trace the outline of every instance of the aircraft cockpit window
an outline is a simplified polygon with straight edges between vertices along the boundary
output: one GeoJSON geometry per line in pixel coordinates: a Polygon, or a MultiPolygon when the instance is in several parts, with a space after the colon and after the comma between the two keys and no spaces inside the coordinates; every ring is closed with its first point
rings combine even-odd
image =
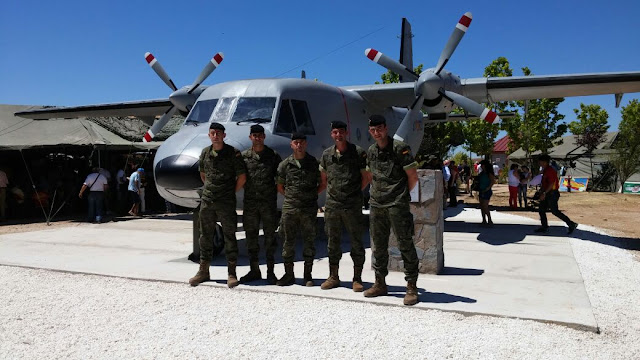
{"type": "Polygon", "coordinates": [[[231,122],[247,122],[266,123],[271,122],[275,106],[276,98],[274,97],[239,97],[232,119],[231,117],[231,122]]]}
{"type": "Polygon", "coordinates": [[[280,110],[276,127],[276,133],[285,134],[289,134],[297,130],[307,135],[314,135],[315,132],[306,101],[284,99],[281,103],[280,110]]]}
{"type": "Polygon", "coordinates": [[[236,98],[230,97],[222,98],[218,105],[214,110],[212,118],[212,122],[227,122],[229,118],[230,113],[233,107],[233,104],[236,98]]]}
{"type": "Polygon", "coordinates": [[[198,101],[187,117],[185,123],[193,122],[198,123],[208,123],[212,113],[218,102],[218,99],[212,99],[206,100],[198,101]]]}

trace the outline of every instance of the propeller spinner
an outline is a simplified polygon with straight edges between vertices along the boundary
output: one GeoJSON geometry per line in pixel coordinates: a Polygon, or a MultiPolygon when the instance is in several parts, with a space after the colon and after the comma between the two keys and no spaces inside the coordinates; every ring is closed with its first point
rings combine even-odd
{"type": "Polygon", "coordinates": [[[220,52],[214,55],[210,61],[205,66],[191,86],[185,87],[178,89],[172,80],[158,61],[149,51],[145,55],[145,59],[149,65],[167,86],[173,90],[169,97],[173,105],[156,121],[143,137],[143,142],[149,142],[160,132],[177,110],[184,112],[188,112],[197,99],[199,93],[194,94],[194,92],[220,64],[224,58],[224,54],[220,52]]]}
{"type": "Polygon", "coordinates": [[[473,15],[468,11],[459,20],[441,54],[435,68],[428,69],[418,75],[399,62],[374,49],[365,49],[365,56],[389,70],[398,74],[405,78],[413,79],[415,83],[414,88],[415,99],[402,121],[393,138],[402,141],[408,137],[413,128],[412,121],[422,115],[420,111],[423,105],[427,107],[427,112],[441,103],[442,99],[446,99],[468,112],[477,116],[490,123],[496,123],[501,120],[496,113],[480,104],[453,91],[445,90],[445,78],[452,76],[447,72],[442,72],[471,23],[473,15]]]}

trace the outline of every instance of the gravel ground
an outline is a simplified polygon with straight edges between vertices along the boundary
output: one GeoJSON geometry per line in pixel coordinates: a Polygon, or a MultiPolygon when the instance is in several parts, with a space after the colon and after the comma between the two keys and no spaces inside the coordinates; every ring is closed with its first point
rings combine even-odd
{"type": "Polygon", "coordinates": [[[597,334],[539,322],[481,316],[466,317],[458,314],[288,295],[205,287],[192,288],[185,284],[162,283],[0,266],[0,359],[65,358],[83,359],[217,358],[423,358],[502,359],[506,358],[531,359],[640,359],[640,265],[629,252],[607,245],[577,240],[571,240],[601,331],[597,334]]]}

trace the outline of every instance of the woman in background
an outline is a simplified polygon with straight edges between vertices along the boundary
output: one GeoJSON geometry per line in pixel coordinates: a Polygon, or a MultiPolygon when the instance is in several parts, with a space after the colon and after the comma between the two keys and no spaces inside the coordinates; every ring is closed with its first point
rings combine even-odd
{"type": "Polygon", "coordinates": [[[512,164],[509,171],[507,176],[509,192],[509,205],[513,210],[517,209],[517,203],[518,193],[520,182],[520,177],[518,168],[518,164],[512,164]]]}
{"type": "Polygon", "coordinates": [[[486,159],[481,161],[480,166],[482,170],[478,176],[478,183],[479,199],[482,217],[482,221],[481,226],[486,226],[491,227],[493,224],[489,209],[489,202],[492,195],[492,187],[495,182],[495,177],[491,163],[486,159]]]}

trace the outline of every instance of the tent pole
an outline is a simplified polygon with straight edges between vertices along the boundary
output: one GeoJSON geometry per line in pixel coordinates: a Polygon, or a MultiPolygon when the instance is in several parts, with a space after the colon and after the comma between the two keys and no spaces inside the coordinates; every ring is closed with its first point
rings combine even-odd
{"type": "Polygon", "coordinates": [[[37,191],[35,184],[33,180],[29,169],[23,154],[22,149],[20,149],[20,153],[24,164],[27,171],[28,176],[30,180],[35,194],[37,195],[38,201],[45,217],[45,219],[47,223],[47,225],[50,225],[50,222],[43,205],[37,191]]]}

